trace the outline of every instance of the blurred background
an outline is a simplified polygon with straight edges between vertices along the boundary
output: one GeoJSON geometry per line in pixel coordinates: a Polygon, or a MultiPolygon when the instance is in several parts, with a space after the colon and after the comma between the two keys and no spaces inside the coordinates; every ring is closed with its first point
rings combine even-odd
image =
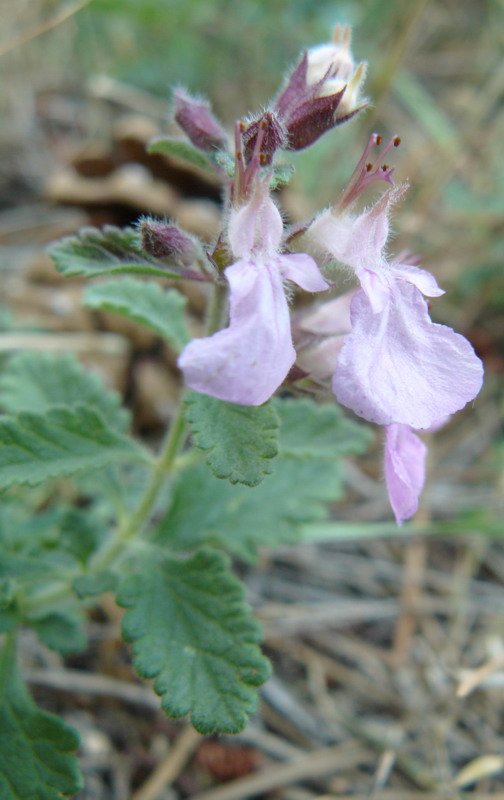
{"type": "MultiPolygon", "coordinates": [[[[229,0],[16,0],[0,0],[0,113],[0,356],[20,349],[73,350],[124,394],[139,433],[154,439],[171,414],[180,389],[172,358],[151,335],[113,316],[81,308],[82,282],[60,278],[43,250],[49,242],[88,224],[131,224],[143,213],[177,217],[183,226],[209,240],[219,231],[219,185],[173,158],[145,155],[145,145],[152,136],[174,130],[170,117],[170,87],[181,86],[208,97],[227,128],[237,118],[265,107],[303,48],[328,40],[335,22],[352,24],[354,58],[370,63],[365,91],[372,104],[366,112],[320,139],[311,150],[284,157],[296,166],[295,178],[279,199],[291,221],[300,221],[331,202],[345,184],[371,132],[401,135],[402,145],[393,152],[396,180],[412,184],[394,219],[394,253],[408,247],[448,293],[433,304],[432,317],[464,333],[486,364],[485,386],[478,398],[430,442],[431,462],[429,484],[415,525],[429,536],[364,525],[391,519],[381,478],[380,441],[364,460],[346,466],[348,499],[333,510],[335,518],[364,524],[336,540],[287,549],[267,558],[251,579],[251,598],[266,626],[267,644],[277,675],[265,688],[261,716],[243,737],[200,742],[153,711],[149,693],[129,705],[123,684],[133,677],[110,644],[104,649],[98,633],[91,653],[68,662],[67,685],[51,686],[39,671],[32,681],[45,706],[63,712],[81,731],[88,786],[81,798],[133,797],[138,800],[195,796],[213,786],[213,800],[261,795],[296,799],[357,797],[390,800],[504,797],[502,709],[504,682],[503,593],[504,561],[502,379],[504,368],[504,157],[504,0],[290,0],[233,3],[229,0]],[[139,794],[152,770],[170,761],[177,746],[186,754],[169,780],[139,794]],[[112,700],[98,701],[99,685],[83,684],[77,670],[109,676],[112,700]],[[302,769],[306,752],[320,752],[320,769],[302,769]],[[270,778],[259,790],[254,783],[258,765],[270,778]]],[[[205,298],[195,290],[188,299],[197,332],[205,298]]],[[[110,606],[102,612],[111,633],[119,618],[110,606]]]]}

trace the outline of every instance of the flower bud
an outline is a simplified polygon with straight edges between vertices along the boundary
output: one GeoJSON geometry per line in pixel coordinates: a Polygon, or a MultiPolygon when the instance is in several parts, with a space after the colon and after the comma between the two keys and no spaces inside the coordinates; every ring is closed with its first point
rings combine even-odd
{"type": "Polygon", "coordinates": [[[147,217],[139,220],[139,231],[141,238],[141,245],[146,252],[157,258],[171,258],[185,266],[189,266],[193,264],[197,254],[197,247],[190,235],[175,225],[147,217]]]}
{"type": "Polygon", "coordinates": [[[174,119],[186,134],[194,146],[204,151],[210,151],[214,149],[227,149],[228,141],[226,133],[211,111],[208,103],[194,98],[189,95],[182,88],[174,91],[175,103],[175,110],[174,119]]]}
{"type": "Polygon", "coordinates": [[[247,124],[242,134],[242,140],[244,147],[245,163],[249,163],[254,151],[260,127],[263,130],[259,155],[262,162],[266,165],[271,163],[273,156],[277,149],[287,146],[287,136],[280,120],[274,111],[266,111],[261,116],[247,124]]]}
{"type": "Polygon", "coordinates": [[[310,146],[324,133],[339,124],[348,120],[366,105],[366,101],[360,98],[360,90],[365,76],[366,64],[362,63],[355,67],[350,48],[350,29],[347,25],[343,29],[338,25],[335,29],[332,43],[317,46],[305,52],[301,60],[290,76],[285,87],[275,103],[275,111],[287,130],[289,149],[298,150],[310,146]]]}

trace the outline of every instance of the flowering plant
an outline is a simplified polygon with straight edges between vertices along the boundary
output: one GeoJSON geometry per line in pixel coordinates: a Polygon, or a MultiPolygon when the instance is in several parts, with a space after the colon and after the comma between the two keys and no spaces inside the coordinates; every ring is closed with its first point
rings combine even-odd
{"type": "Polygon", "coordinates": [[[157,139],[150,150],[177,154],[222,178],[224,226],[211,249],[173,222],[143,218],[135,229],[86,229],[51,246],[57,270],[68,276],[108,277],[87,289],[84,302],[93,308],[111,310],[146,326],[164,339],[177,355],[186,391],[157,457],[128,434],[129,416],[115,395],[71,358],[25,353],[12,357],[0,381],[0,486],[13,489],[5,505],[0,572],[0,629],[5,635],[0,668],[0,775],[16,796],[56,797],[76,791],[80,782],[73,754],[77,740],[70,728],[36,707],[22,684],[15,658],[15,633],[22,624],[33,628],[44,643],[64,654],[85,646],[83,609],[103,592],[114,591],[118,605],[124,608],[123,637],[133,645],[134,667],[141,676],[152,678],[166,714],[176,718],[188,715],[199,732],[239,732],[256,706],[256,688],[269,677],[269,664],[259,650],[260,631],[224,551],[253,562],[259,546],[301,539],[305,525],[328,516],[327,504],[341,497],[340,457],[366,449],[372,435],[369,428],[345,416],[340,406],[385,429],[384,475],[392,509],[399,525],[415,513],[425,477],[426,446],[418,434],[437,427],[479,393],[483,369],[470,344],[455,331],[431,321],[426,299],[443,294],[434,277],[405,256],[387,257],[390,212],[407,187],[394,185],[393,171],[383,160],[401,142],[395,136],[380,150],[381,138],[373,133],[346,187],[331,207],[299,227],[285,226],[275,191],[286,178],[276,159],[283,151],[304,149],[366,107],[361,91],[366,66],[353,64],[349,29],[336,27],[333,42],[306,51],[267,111],[235,125],[233,145],[207,103],[176,90],[174,115],[186,139],[157,139]],[[168,277],[180,287],[192,280],[210,289],[206,335],[191,339],[184,313],[184,292],[147,279],[168,277]],[[74,490],[48,522],[39,512],[35,534],[32,519],[50,497],[54,479],[72,477],[74,490]],[[350,292],[334,297],[335,262],[354,282],[350,292]],[[358,207],[368,188],[385,185],[385,192],[368,208],[358,207]],[[297,311],[292,297],[297,289],[316,297],[316,303],[297,311]],[[36,754],[35,740],[46,749],[43,764],[36,754]]]}

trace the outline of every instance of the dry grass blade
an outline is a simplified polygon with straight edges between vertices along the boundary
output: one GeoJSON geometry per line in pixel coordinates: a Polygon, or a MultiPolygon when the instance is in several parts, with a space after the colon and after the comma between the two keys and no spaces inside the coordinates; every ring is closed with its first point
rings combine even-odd
{"type": "Polygon", "coordinates": [[[69,19],[94,0],[78,0],[80,1],[67,7],[61,8],[52,18],[15,38],[0,48],[0,58],[53,29],[69,19]]]}

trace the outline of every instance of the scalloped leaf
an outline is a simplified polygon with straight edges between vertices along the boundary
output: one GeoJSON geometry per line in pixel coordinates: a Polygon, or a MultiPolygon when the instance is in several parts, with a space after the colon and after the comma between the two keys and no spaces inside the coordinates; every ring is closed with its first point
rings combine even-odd
{"type": "Polygon", "coordinates": [[[56,405],[72,406],[86,404],[98,411],[109,426],[120,431],[124,431],[129,427],[130,413],[122,407],[119,393],[106,388],[98,375],[85,369],[72,353],[59,354],[25,351],[14,354],[9,360],[0,377],[0,404],[7,414],[16,414],[22,411],[41,413],[56,405]]]}
{"type": "Polygon", "coordinates": [[[186,300],[177,290],[164,290],[156,283],[127,277],[122,279],[114,279],[88,287],[84,296],[84,304],[95,309],[103,309],[117,313],[145,326],[167,340],[176,352],[180,352],[190,339],[184,316],[186,300]]]}
{"type": "Polygon", "coordinates": [[[77,235],[66,237],[50,245],[47,251],[55,263],[57,270],[67,277],[79,276],[94,277],[101,275],[123,273],[132,273],[163,277],[180,278],[180,272],[169,268],[161,261],[150,256],[141,249],[137,230],[131,227],[122,228],[106,225],[101,229],[90,227],[82,228],[77,235]]]}
{"type": "Polygon", "coordinates": [[[229,559],[222,554],[205,548],[186,561],[169,558],[147,558],[136,575],[130,576],[119,590],[117,602],[128,609],[123,619],[123,634],[125,639],[133,644],[135,670],[143,677],[155,679],[154,689],[162,697],[162,707],[169,716],[177,718],[190,714],[192,724],[201,734],[222,733],[238,733],[246,726],[249,715],[257,709],[257,688],[270,676],[269,663],[261,654],[257,644],[261,637],[260,625],[250,615],[250,609],[244,601],[244,587],[229,570],[229,559]]]}
{"type": "Polygon", "coordinates": [[[282,420],[281,437],[281,454],[299,458],[325,459],[330,460],[352,453],[360,453],[367,449],[374,437],[371,427],[352,421],[346,417],[340,407],[334,404],[319,404],[307,399],[290,398],[285,400],[274,399],[274,405],[282,420]]]}
{"type": "Polygon", "coordinates": [[[77,733],[59,718],[38,708],[30,696],[20,677],[15,661],[14,646],[9,642],[4,648],[0,658],[0,797],[4,800],[60,800],[62,796],[71,796],[81,789],[83,784],[74,752],[80,743],[77,733]]]}
{"type": "Polygon", "coordinates": [[[70,476],[78,472],[98,469],[115,462],[134,461],[147,461],[149,457],[142,447],[132,439],[118,433],[107,427],[100,416],[89,406],[77,406],[73,408],[63,407],[53,407],[45,415],[23,412],[15,419],[5,418],[0,420],[0,488],[7,488],[16,484],[36,485],[48,479],[70,476]]]}
{"type": "Polygon", "coordinates": [[[205,452],[207,462],[216,478],[227,479],[233,484],[240,483],[253,488],[261,483],[265,476],[272,473],[272,461],[278,452],[277,438],[280,420],[272,404],[267,404],[257,407],[244,406],[219,400],[209,396],[191,391],[186,398],[186,417],[191,427],[193,439],[196,446],[205,452]]]}

